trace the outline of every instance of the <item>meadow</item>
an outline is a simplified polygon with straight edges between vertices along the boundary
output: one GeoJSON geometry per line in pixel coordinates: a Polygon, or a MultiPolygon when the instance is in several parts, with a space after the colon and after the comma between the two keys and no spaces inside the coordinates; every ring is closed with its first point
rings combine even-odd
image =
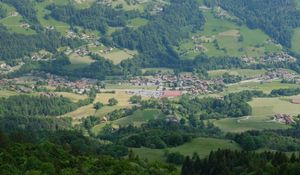
{"type": "Polygon", "coordinates": [[[222,139],[208,138],[200,138],[202,137],[194,139],[190,142],[177,147],[164,149],[160,149],[138,148],[132,148],[133,152],[141,158],[146,159],[150,161],[165,161],[164,155],[165,151],[172,152],[178,152],[186,156],[191,156],[195,153],[196,153],[202,158],[209,155],[210,151],[216,150],[219,149],[223,149],[240,150],[240,148],[238,144],[233,141],[229,140],[222,139]]]}
{"type": "Polygon", "coordinates": [[[242,82],[230,85],[228,87],[225,92],[225,94],[227,93],[240,92],[238,91],[249,90],[255,90],[262,91],[266,93],[270,93],[273,89],[278,89],[295,88],[299,88],[300,86],[299,84],[291,84],[281,83],[280,81],[266,82],[262,82],[264,83],[258,82],[253,81],[251,82],[242,82]]]}
{"type": "MultiPolygon", "coordinates": [[[[296,28],[294,31],[292,39],[292,51],[297,52],[295,53],[300,53],[300,28],[296,28]]],[[[300,0],[299,3],[300,5],[300,0]]]]}
{"type": "Polygon", "coordinates": [[[188,59],[191,59],[202,52],[209,56],[245,56],[257,57],[265,55],[266,52],[277,52],[281,50],[281,47],[275,44],[266,42],[270,39],[266,34],[260,30],[256,29],[250,29],[244,25],[238,25],[235,23],[225,19],[220,19],[214,16],[214,13],[210,10],[205,10],[204,13],[206,19],[206,23],[202,31],[199,31],[192,35],[198,36],[205,37],[204,41],[202,41],[202,50],[195,50],[196,44],[190,39],[183,41],[180,46],[176,48],[179,53],[188,59]]]}
{"type": "Polygon", "coordinates": [[[105,54],[104,53],[100,53],[98,54],[105,58],[112,61],[115,64],[119,64],[121,61],[126,60],[131,58],[137,54],[137,51],[133,51],[126,49],[114,49],[114,50],[110,52],[105,54]]]}
{"type": "Polygon", "coordinates": [[[262,75],[266,73],[268,71],[261,69],[256,70],[252,69],[222,69],[220,70],[216,70],[208,71],[209,77],[216,78],[216,77],[220,77],[225,73],[229,73],[231,75],[236,75],[236,76],[238,75],[244,77],[250,77],[262,75]]]}
{"type": "Polygon", "coordinates": [[[239,118],[228,118],[214,121],[215,125],[225,132],[241,132],[249,130],[275,129],[286,129],[290,126],[273,121],[272,121],[275,114],[281,113],[285,114],[296,115],[300,114],[300,105],[291,103],[291,99],[300,99],[300,95],[297,96],[288,97],[268,98],[255,98],[249,103],[252,108],[252,116],[248,116],[239,118]]]}
{"type": "Polygon", "coordinates": [[[17,16],[12,16],[12,13],[16,12],[16,9],[13,7],[7,4],[0,2],[0,4],[5,10],[6,8],[7,13],[7,17],[0,19],[0,24],[2,24],[7,27],[10,32],[15,32],[17,33],[29,35],[37,33],[33,30],[28,28],[25,28],[21,27],[22,22],[23,18],[19,13],[17,16]]]}

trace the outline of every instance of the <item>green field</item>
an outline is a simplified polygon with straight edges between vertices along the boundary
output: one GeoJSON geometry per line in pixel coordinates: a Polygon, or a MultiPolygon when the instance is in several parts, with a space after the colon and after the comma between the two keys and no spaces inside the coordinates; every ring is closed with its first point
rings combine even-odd
{"type": "Polygon", "coordinates": [[[135,112],[134,113],[134,114],[127,117],[122,118],[117,120],[112,123],[115,125],[126,126],[131,124],[135,126],[139,126],[143,123],[145,123],[150,120],[164,117],[164,116],[159,110],[155,109],[146,109],[144,110],[139,110],[135,112]]]}
{"type": "Polygon", "coordinates": [[[18,93],[14,91],[6,90],[0,90],[0,97],[7,97],[15,95],[19,94],[18,93]]]}
{"type": "Polygon", "coordinates": [[[106,124],[112,124],[113,127],[118,128],[120,127],[118,126],[127,126],[131,124],[132,125],[137,126],[137,127],[146,122],[152,119],[163,118],[164,116],[159,110],[155,109],[147,109],[143,110],[138,110],[134,112],[134,114],[111,122],[103,123],[100,124],[95,126],[92,130],[94,134],[98,134],[106,124]]]}
{"type": "Polygon", "coordinates": [[[297,52],[295,53],[300,53],[300,28],[298,28],[294,30],[294,33],[292,39],[292,51],[297,52]]]}
{"type": "Polygon", "coordinates": [[[69,55],[70,60],[72,64],[73,65],[78,66],[82,65],[80,66],[86,66],[94,62],[94,60],[89,56],[81,56],[77,54],[73,53],[74,54],[69,55]]]}
{"type": "Polygon", "coordinates": [[[213,121],[215,125],[225,132],[241,132],[249,130],[275,129],[285,129],[289,127],[287,125],[272,121],[274,115],[280,113],[294,115],[300,114],[300,105],[291,103],[289,100],[292,99],[300,99],[300,95],[296,96],[289,97],[271,98],[256,98],[249,102],[252,108],[253,112],[252,116],[248,117],[236,118],[230,118],[213,121]]]}
{"type": "Polygon", "coordinates": [[[141,18],[136,18],[131,20],[130,19],[128,26],[129,27],[137,28],[145,25],[148,23],[148,20],[141,18]]]}
{"type": "Polygon", "coordinates": [[[267,40],[270,39],[267,35],[260,30],[256,29],[257,30],[250,29],[244,25],[240,26],[228,20],[224,19],[220,19],[215,17],[212,11],[207,11],[207,9],[204,13],[206,19],[206,23],[203,30],[193,35],[202,37],[200,44],[203,50],[194,50],[197,44],[192,41],[192,39],[185,40],[180,46],[176,48],[179,53],[187,58],[193,58],[202,52],[209,56],[241,56],[248,55],[246,56],[256,57],[261,56],[265,54],[265,52],[277,52],[281,50],[281,47],[275,44],[271,43],[267,43],[267,40]],[[217,49],[216,43],[217,43],[220,49],[217,49]]]}
{"type": "Polygon", "coordinates": [[[231,75],[238,75],[244,77],[251,77],[265,74],[267,72],[266,70],[262,70],[261,68],[261,70],[245,69],[232,69],[228,70],[222,69],[223,70],[218,70],[208,71],[209,76],[213,78],[217,77],[221,77],[224,73],[229,73],[231,75]]]}
{"type": "Polygon", "coordinates": [[[10,15],[14,12],[16,12],[16,9],[13,7],[7,4],[0,2],[0,4],[5,10],[6,8],[7,13],[7,17],[0,19],[0,24],[2,24],[7,27],[10,32],[14,32],[24,34],[35,34],[35,31],[31,29],[27,28],[25,28],[21,27],[22,22],[23,18],[19,13],[17,16],[14,16],[10,15]]]}
{"type": "Polygon", "coordinates": [[[235,84],[229,86],[225,93],[230,93],[237,92],[245,90],[257,90],[262,91],[266,93],[270,93],[273,89],[292,88],[300,88],[300,85],[298,84],[288,84],[280,83],[280,81],[274,81],[272,82],[266,82],[262,83],[258,82],[243,82],[235,84]]]}
{"type": "Polygon", "coordinates": [[[105,54],[103,53],[99,53],[101,56],[112,61],[115,64],[119,64],[121,61],[129,59],[136,55],[137,53],[136,51],[132,51],[127,49],[114,49],[114,50],[110,52],[105,54]]]}
{"type": "Polygon", "coordinates": [[[37,17],[40,23],[45,27],[54,26],[56,30],[62,33],[63,34],[67,33],[66,32],[70,27],[68,24],[63,22],[57,21],[51,17],[48,19],[43,18],[48,14],[51,13],[46,9],[45,9],[47,6],[54,2],[56,4],[60,5],[64,5],[68,3],[67,1],[61,0],[46,0],[46,1],[39,3],[36,4],[37,17]]]}
{"type": "Polygon", "coordinates": [[[132,148],[133,152],[141,158],[143,159],[147,159],[150,161],[165,161],[164,154],[165,150],[169,151],[170,152],[179,152],[182,154],[187,155],[185,156],[190,155],[190,156],[196,153],[202,158],[208,155],[209,155],[210,151],[216,150],[219,149],[223,149],[240,150],[240,149],[239,145],[232,141],[228,140],[221,139],[207,138],[196,138],[190,142],[180,146],[172,148],[165,149],[159,149],[139,148],[132,148]]]}

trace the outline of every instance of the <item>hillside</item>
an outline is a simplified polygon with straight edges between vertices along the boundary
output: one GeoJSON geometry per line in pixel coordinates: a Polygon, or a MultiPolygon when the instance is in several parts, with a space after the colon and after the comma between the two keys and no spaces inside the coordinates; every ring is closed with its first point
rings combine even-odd
{"type": "Polygon", "coordinates": [[[105,174],[185,175],[208,174],[212,175],[267,174],[299,174],[300,160],[300,134],[300,0],[137,0],[0,0],[0,174],[11,175],[57,175],[79,174],[84,175],[105,174]]]}

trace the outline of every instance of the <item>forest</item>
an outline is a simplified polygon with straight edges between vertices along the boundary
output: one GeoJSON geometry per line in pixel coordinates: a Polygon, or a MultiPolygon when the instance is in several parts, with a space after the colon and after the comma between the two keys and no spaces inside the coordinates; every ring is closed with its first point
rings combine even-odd
{"type": "Polygon", "coordinates": [[[300,159],[299,155],[294,154],[290,157],[289,157],[283,153],[278,152],[274,153],[270,152],[257,153],[242,151],[242,152],[226,150],[220,150],[216,151],[212,151],[207,158],[201,159],[196,155],[192,157],[187,157],[184,161],[182,168],[181,175],[194,175],[199,174],[208,175],[232,174],[230,175],[251,174],[270,174],[274,175],[278,174],[283,175],[294,175],[298,174],[300,165],[300,159]]]}
{"type": "Polygon", "coordinates": [[[46,8],[51,11],[50,16],[59,21],[63,21],[68,23],[72,26],[76,26],[74,25],[85,27],[83,28],[99,31],[104,35],[107,31],[109,26],[112,27],[124,27],[126,24],[126,20],[138,16],[138,12],[133,11],[125,12],[120,10],[116,10],[110,7],[96,3],[89,8],[80,10],[71,4],[63,6],[60,6],[53,4],[50,5],[46,8]]]}
{"type": "Polygon", "coordinates": [[[58,32],[54,31],[46,31],[33,35],[26,35],[14,33],[10,33],[4,26],[0,26],[0,59],[5,60],[9,62],[13,60],[13,59],[17,59],[21,58],[25,56],[29,56],[32,52],[36,52],[44,49],[52,53],[56,53],[58,48],[62,46],[68,46],[73,47],[78,46],[82,43],[80,41],[76,40],[67,39],[61,36],[58,32]]]}
{"type": "Polygon", "coordinates": [[[238,0],[240,1],[232,0],[223,0],[218,2],[221,6],[221,7],[231,12],[237,16],[251,28],[260,28],[279,43],[289,48],[291,47],[292,31],[295,28],[300,26],[299,17],[300,19],[300,11],[295,7],[297,6],[295,0],[266,0],[262,1],[258,0],[238,0]]]}

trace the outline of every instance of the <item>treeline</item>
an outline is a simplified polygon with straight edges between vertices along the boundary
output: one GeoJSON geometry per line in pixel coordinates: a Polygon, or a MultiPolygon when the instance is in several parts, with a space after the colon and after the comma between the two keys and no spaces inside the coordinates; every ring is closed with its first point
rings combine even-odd
{"type": "Polygon", "coordinates": [[[70,4],[62,6],[54,4],[48,5],[47,9],[51,11],[50,16],[59,21],[62,21],[68,23],[72,26],[81,26],[87,29],[95,30],[100,31],[104,35],[107,31],[109,26],[112,27],[123,27],[126,25],[126,21],[131,18],[138,16],[138,12],[133,11],[127,12],[120,10],[116,10],[111,7],[99,3],[95,3],[89,8],[83,9],[79,9],[74,6],[70,4]]]}
{"type": "Polygon", "coordinates": [[[253,174],[267,174],[278,175],[276,174],[285,175],[295,175],[299,174],[300,166],[300,157],[294,154],[290,157],[283,153],[277,152],[276,153],[270,152],[265,152],[257,154],[253,152],[224,150],[220,150],[216,151],[212,151],[207,158],[201,159],[197,156],[192,157],[194,158],[187,157],[184,161],[182,168],[181,175],[199,175],[197,174],[205,175],[221,175],[219,174],[228,175],[253,174]]]}
{"type": "Polygon", "coordinates": [[[252,114],[252,110],[251,106],[247,103],[254,97],[259,97],[266,96],[260,91],[243,91],[238,93],[234,93],[224,96],[224,99],[214,98],[192,98],[192,99],[187,96],[181,98],[179,103],[184,107],[178,110],[184,115],[191,116],[199,115],[202,120],[214,118],[215,119],[230,117],[238,117],[247,116],[252,114]]]}
{"type": "Polygon", "coordinates": [[[205,20],[200,10],[194,10],[198,5],[197,0],[178,1],[180,0],[172,0],[169,5],[165,7],[163,11],[158,15],[153,18],[148,24],[137,29],[125,28],[121,31],[113,33],[113,41],[120,47],[124,47],[130,49],[135,49],[142,53],[138,58],[140,63],[143,67],[152,67],[165,66],[169,67],[171,66],[175,67],[179,65],[179,57],[172,47],[174,45],[178,45],[179,41],[185,38],[189,37],[190,32],[194,29],[198,29],[202,27],[205,21],[205,20]]]}
{"type": "Polygon", "coordinates": [[[77,104],[66,98],[62,97],[48,97],[43,95],[37,96],[23,95],[19,95],[17,96],[11,96],[7,98],[1,98],[0,101],[0,116],[3,117],[18,117],[41,116],[56,116],[64,114],[71,111],[75,110],[78,106],[77,104]]]}
{"type": "Polygon", "coordinates": [[[253,131],[249,131],[239,134],[229,134],[228,133],[227,138],[237,141],[244,150],[251,151],[259,149],[264,148],[286,152],[296,151],[300,151],[300,134],[299,136],[300,130],[300,123],[297,121],[298,122],[294,124],[292,128],[284,130],[275,130],[253,131]]]}
{"type": "MultiPolygon", "coordinates": [[[[114,145],[104,145],[98,146],[99,153],[91,153],[88,149],[93,146],[92,144],[85,144],[87,140],[82,139],[80,135],[64,133],[66,135],[56,134],[61,138],[57,140],[64,140],[64,144],[54,143],[49,138],[39,143],[22,142],[23,138],[28,137],[26,134],[20,135],[21,139],[17,140],[13,135],[7,135],[0,131],[0,151],[1,155],[0,164],[0,174],[10,175],[33,174],[64,175],[88,175],[105,174],[109,175],[120,174],[142,174],[146,175],[157,174],[173,174],[177,172],[176,168],[173,166],[166,165],[159,163],[150,163],[139,160],[138,157],[129,159],[115,158],[101,154],[102,151],[112,152],[116,151],[114,145]],[[74,152],[74,148],[83,151],[81,152],[74,152]],[[65,141],[70,140],[70,145],[65,141]]],[[[93,142],[95,147],[95,145],[99,145],[99,143],[93,142]]]]}
{"type": "Polygon", "coordinates": [[[223,0],[219,1],[219,5],[226,10],[231,12],[242,20],[251,28],[260,28],[279,43],[287,47],[291,47],[291,41],[292,37],[293,29],[300,26],[300,10],[297,9],[297,5],[295,0],[266,0],[262,1],[258,0],[223,0]]]}
{"type": "Polygon", "coordinates": [[[38,140],[38,138],[35,133],[44,132],[42,131],[55,132],[64,130],[68,130],[72,129],[72,120],[69,118],[64,118],[44,117],[36,117],[32,116],[28,117],[8,116],[6,117],[0,117],[0,130],[10,134],[13,133],[17,133],[22,132],[31,133],[32,135],[31,141],[38,140]]]}
{"type": "Polygon", "coordinates": [[[159,149],[181,145],[187,142],[191,141],[191,139],[196,137],[203,136],[218,137],[221,133],[221,131],[210,123],[206,124],[202,123],[195,126],[190,125],[184,122],[175,122],[171,120],[161,119],[157,119],[155,120],[151,120],[144,124],[140,127],[135,127],[131,125],[124,127],[120,126],[119,130],[114,130],[111,125],[106,125],[103,130],[98,137],[101,139],[108,140],[116,144],[120,144],[129,147],[146,147],[155,149],[159,149]]]}
{"type": "Polygon", "coordinates": [[[1,4],[0,7],[0,19],[3,18],[5,18],[7,15],[7,11],[1,4]]]}
{"type": "Polygon", "coordinates": [[[291,88],[287,89],[275,89],[271,91],[271,95],[276,96],[291,96],[300,94],[300,88],[291,88]]]}
{"type": "Polygon", "coordinates": [[[5,27],[1,26],[0,27],[0,59],[5,60],[9,62],[13,59],[22,58],[22,57],[30,55],[30,53],[38,51],[42,49],[44,49],[50,52],[56,53],[58,48],[62,46],[69,46],[73,48],[82,44],[80,41],[67,39],[61,36],[58,32],[54,31],[46,31],[33,35],[26,35],[14,33],[9,33],[5,27]]]}
{"type": "Polygon", "coordinates": [[[34,71],[41,71],[57,75],[64,76],[68,76],[68,78],[72,79],[87,78],[91,78],[101,80],[105,80],[109,76],[121,76],[125,75],[124,71],[120,65],[114,65],[113,62],[97,55],[92,54],[91,57],[96,61],[87,66],[73,69],[70,69],[71,63],[69,57],[62,53],[58,53],[52,57],[56,60],[45,61],[35,62],[37,61],[28,62],[21,67],[21,68],[14,72],[8,74],[8,77],[17,77],[29,72],[34,71]]]}

